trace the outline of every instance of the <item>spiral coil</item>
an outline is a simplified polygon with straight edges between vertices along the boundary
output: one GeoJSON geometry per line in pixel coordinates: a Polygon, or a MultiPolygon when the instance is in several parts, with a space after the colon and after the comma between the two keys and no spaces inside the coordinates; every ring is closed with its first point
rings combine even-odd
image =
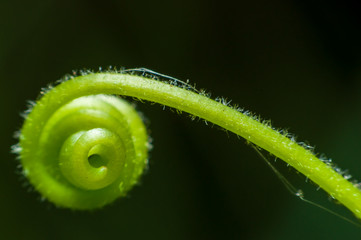
{"type": "Polygon", "coordinates": [[[32,125],[32,115],[37,114],[37,105],[33,108],[24,125],[20,143],[23,149],[21,156],[24,172],[38,191],[47,199],[59,206],[77,209],[90,209],[102,207],[120,196],[124,195],[137,181],[147,163],[147,150],[148,142],[145,128],[141,118],[129,103],[115,96],[97,95],[92,95],[74,99],[57,109],[44,123],[40,131],[39,138],[31,140],[33,144],[37,146],[36,151],[28,151],[25,142],[34,137],[26,135],[28,127],[32,125]]]}
{"type": "Polygon", "coordinates": [[[76,209],[92,209],[102,207],[127,192],[137,181],[147,163],[148,139],[144,125],[135,110],[126,102],[117,98],[99,94],[112,94],[128,96],[165,105],[206,120],[232,132],[283,160],[307,177],[352,211],[361,220],[361,192],[357,184],[349,181],[349,177],[345,176],[317,157],[314,153],[283,133],[245,111],[229,106],[229,101],[215,101],[202,91],[198,91],[189,84],[172,78],[167,81],[159,81],[158,76],[167,77],[159,74],[154,80],[147,75],[140,76],[128,71],[121,72],[87,73],[64,82],[44,94],[30,111],[21,130],[19,152],[25,175],[36,189],[46,198],[58,206],[76,209]]]}

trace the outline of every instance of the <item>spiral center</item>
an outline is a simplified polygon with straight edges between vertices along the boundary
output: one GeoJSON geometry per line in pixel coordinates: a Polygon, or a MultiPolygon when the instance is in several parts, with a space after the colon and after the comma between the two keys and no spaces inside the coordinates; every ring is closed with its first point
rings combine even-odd
{"type": "Polygon", "coordinates": [[[103,158],[99,155],[98,154],[94,154],[88,157],[88,161],[91,166],[95,168],[106,167],[108,163],[107,159],[103,158]]]}
{"type": "Polygon", "coordinates": [[[116,134],[106,129],[99,128],[95,128],[87,131],[80,131],[67,138],[62,147],[59,156],[59,166],[62,173],[69,182],[78,187],[88,190],[95,190],[107,187],[117,179],[124,163],[125,155],[124,145],[119,136],[116,134]]]}

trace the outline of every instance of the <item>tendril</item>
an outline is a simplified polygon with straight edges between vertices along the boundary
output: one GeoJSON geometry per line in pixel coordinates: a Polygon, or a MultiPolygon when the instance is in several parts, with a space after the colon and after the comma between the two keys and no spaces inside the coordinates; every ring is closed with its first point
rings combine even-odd
{"type": "Polygon", "coordinates": [[[101,207],[126,194],[137,182],[147,164],[147,153],[149,145],[145,127],[137,113],[129,103],[112,95],[128,96],[157,103],[174,108],[181,112],[187,112],[232,132],[283,160],[327,192],[354,213],[357,217],[361,219],[361,193],[356,182],[351,182],[325,160],[317,158],[308,145],[298,144],[293,136],[286,131],[281,132],[273,128],[268,121],[262,121],[258,116],[230,105],[230,101],[222,98],[217,101],[211,99],[202,91],[197,90],[187,82],[183,82],[177,79],[145,69],[132,69],[118,72],[93,73],[87,72],[63,82],[51,89],[43,90],[44,94],[29,110],[20,134],[20,143],[16,150],[20,156],[24,174],[38,191],[57,206],[79,209],[92,209],[101,207]]]}
{"type": "Polygon", "coordinates": [[[91,95],[64,101],[65,105],[59,105],[57,99],[53,99],[58,108],[50,108],[51,103],[43,104],[45,97],[40,100],[26,119],[20,138],[21,156],[24,172],[38,191],[46,198],[60,206],[76,209],[90,209],[100,207],[125,194],[137,181],[147,162],[147,139],[146,130],[142,121],[134,109],[125,101],[114,96],[98,95],[91,95]],[[44,112],[47,116],[43,117],[44,112]]]}

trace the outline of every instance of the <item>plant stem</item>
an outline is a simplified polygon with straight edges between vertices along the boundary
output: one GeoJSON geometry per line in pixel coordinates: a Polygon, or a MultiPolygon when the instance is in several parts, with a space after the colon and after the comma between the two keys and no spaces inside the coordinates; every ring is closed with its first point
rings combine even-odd
{"type": "Polygon", "coordinates": [[[129,96],[158,103],[164,105],[189,113],[213,123],[242,137],[286,162],[317,184],[332,196],[349,209],[359,218],[361,218],[361,192],[355,185],[348,181],[331,167],[316,157],[313,153],[299,145],[299,144],[271,127],[224,104],[215,101],[203,95],[172,85],[159,81],[135,75],[116,73],[96,73],[74,78],[61,84],[43,96],[37,104],[37,110],[42,116],[33,114],[32,119],[33,122],[40,120],[36,130],[32,130],[32,134],[39,134],[40,130],[45,123],[43,119],[48,119],[61,105],[81,96],[100,94],[112,94],[129,96]]]}

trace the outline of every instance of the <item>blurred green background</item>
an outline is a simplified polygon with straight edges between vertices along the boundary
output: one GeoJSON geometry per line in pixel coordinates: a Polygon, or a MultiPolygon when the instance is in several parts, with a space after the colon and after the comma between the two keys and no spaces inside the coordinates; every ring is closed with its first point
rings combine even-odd
{"type": "MultiPolygon", "coordinates": [[[[113,66],[130,68],[143,67],[196,83],[197,87],[209,90],[213,97],[223,96],[273,122],[274,126],[287,128],[302,140],[307,140],[316,146],[316,151],[325,153],[357,179],[361,179],[361,45],[360,18],[359,9],[350,1],[319,3],[310,0],[240,1],[189,0],[163,1],[108,0],[100,1],[70,0],[28,1],[2,0],[0,4],[0,104],[2,111],[1,120],[0,231],[0,239],[273,239],[355,239],[361,236],[361,229],[317,208],[303,202],[290,194],[254,150],[236,137],[200,121],[191,121],[187,115],[180,116],[157,105],[136,104],[148,119],[154,148],[151,154],[149,171],[143,176],[140,186],[135,187],[128,196],[99,211],[81,212],[60,209],[40,200],[38,193],[30,192],[17,172],[18,163],[10,152],[11,145],[17,143],[12,134],[22,126],[21,112],[26,109],[26,101],[36,98],[42,87],[77,69],[113,66]]],[[[316,191],[316,186],[305,184],[305,179],[286,168],[285,175],[299,187],[305,190],[307,199],[322,203],[343,214],[349,214],[327,200],[327,195],[316,191]]]]}

